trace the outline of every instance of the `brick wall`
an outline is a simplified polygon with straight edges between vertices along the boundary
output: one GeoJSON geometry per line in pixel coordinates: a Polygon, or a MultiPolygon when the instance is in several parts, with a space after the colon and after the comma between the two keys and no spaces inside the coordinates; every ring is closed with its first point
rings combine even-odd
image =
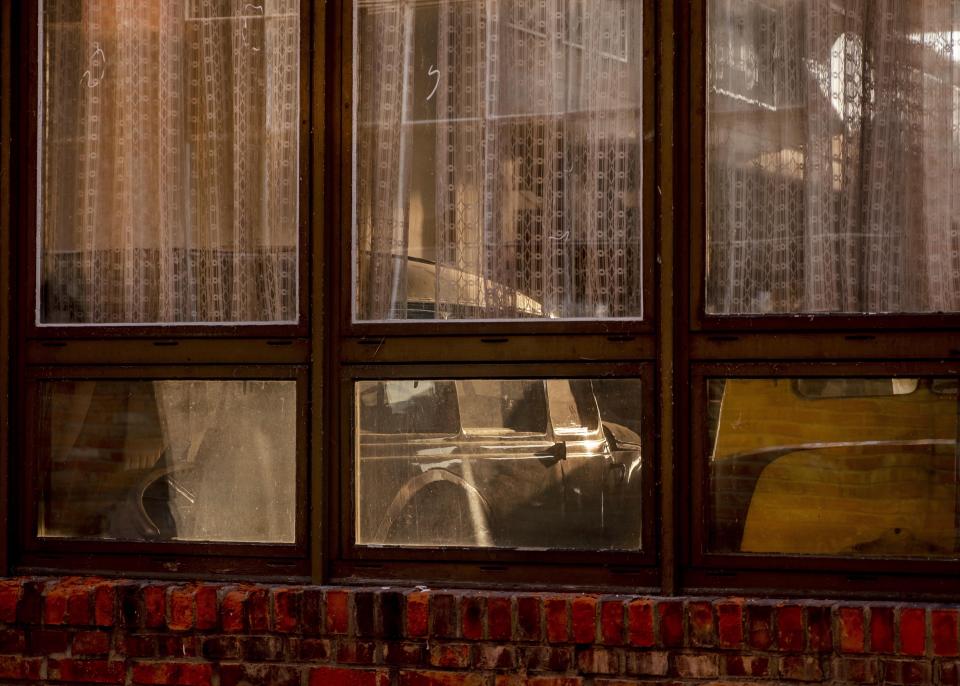
{"type": "Polygon", "coordinates": [[[733,598],[666,598],[432,590],[163,583],[82,578],[0,580],[0,683],[64,682],[74,684],[180,684],[186,686],[264,684],[311,686],[622,686],[653,682],[695,684],[789,682],[956,684],[960,681],[959,607],[942,605],[748,600],[733,598]]]}

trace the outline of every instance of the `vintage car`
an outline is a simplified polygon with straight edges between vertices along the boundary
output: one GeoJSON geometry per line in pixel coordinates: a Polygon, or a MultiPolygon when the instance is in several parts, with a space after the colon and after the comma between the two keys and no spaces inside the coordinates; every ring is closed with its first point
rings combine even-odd
{"type": "Polygon", "coordinates": [[[954,556],[958,550],[960,503],[958,496],[958,404],[956,379],[827,378],[741,379],[711,380],[714,405],[720,405],[709,462],[711,475],[712,549],[717,552],[777,553],[811,555],[954,556]]]}
{"type": "MultiPolygon", "coordinates": [[[[357,542],[362,545],[444,546],[559,549],[595,548],[638,549],[640,545],[641,451],[638,433],[622,425],[603,421],[600,410],[603,398],[601,382],[583,379],[567,380],[482,379],[478,380],[381,380],[356,383],[357,461],[357,542]]],[[[639,382],[622,380],[619,390],[638,389],[639,382]]],[[[639,392],[632,399],[639,408],[639,392]]]]}

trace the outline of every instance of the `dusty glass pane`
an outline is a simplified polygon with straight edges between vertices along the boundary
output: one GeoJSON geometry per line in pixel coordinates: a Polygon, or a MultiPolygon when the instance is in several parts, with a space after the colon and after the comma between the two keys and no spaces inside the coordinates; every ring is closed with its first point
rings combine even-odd
{"type": "Polygon", "coordinates": [[[41,436],[46,450],[40,469],[41,498],[37,532],[38,536],[151,541],[215,541],[293,543],[295,534],[296,476],[296,384],[292,381],[235,381],[179,380],[149,381],[45,381],[41,388],[41,436]]]}
{"type": "Polygon", "coordinates": [[[960,532],[960,491],[958,487],[958,402],[956,379],[825,378],[733,379],[708,380],[710,435],[711,518],[710,545],[715,552],[810,554],[844,556],[892,555],[918,557],[957,557],[960,532]]]}
{"type": "Polygon", "coordinates": [[[859,0],[719,0],[708,3],[706,174],[706,311],[712,314],[865,313],[960,312],[960,108],[960,4],[954,0],[891,3],[878,10],[874,2],[859,0]]]}
{"type": "Polygon", "coordinates": [[[360,381],[355,383],[356,405],[357,543],[364,545],[442,546],[581,549],[639,549],[641,545],[641,381],[636,379],[549,379],[360,381]]]}
{"type": "Polygon", "coordinates": [[[268,0],[247,4],[220,0],[167,0],[145,3],[116,0],[43,0],[40,63],[38,324],[252,323],[294,321],[297,317],[299,74],[299,0],[268,0]]]}
{"type": "Polygon", "coordinates": [[[357,320],[567,318],[638,318],[642,316],[642,2],[623,0],[358,0],[355,5],[353,200],[354,244],[354,316],[357,320]]]}

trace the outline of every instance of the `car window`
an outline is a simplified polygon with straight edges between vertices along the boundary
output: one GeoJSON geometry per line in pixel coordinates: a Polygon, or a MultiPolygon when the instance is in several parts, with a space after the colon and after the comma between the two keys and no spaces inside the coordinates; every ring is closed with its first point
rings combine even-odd
{"type": "Polygon", "coordinates": [[[442,434],[454,434],[459,432],[455,386],[453,382],[421,380],[394,380],[390,381],[364,381],[358,383],[358,407],[360,431],[370,433],[398,434],[403,433],[442,434]]]}
{"type": "Polygon", "coordinates": [[[543,380],[482,380],[465,380],[456,382],[463,432],[470,434],[488,434],[499,435],[517,433],[547,433],[547,405],[543,380]]]}
{"type": "Polygon", "coordinates": [[[900,395],[906,395],[914,392],[918,386],[918,379],[880,378],[804,378],[795,380],[794,387],[799,396],[809,399],[848,398],[867,397],[880,397],[900,395]]]}

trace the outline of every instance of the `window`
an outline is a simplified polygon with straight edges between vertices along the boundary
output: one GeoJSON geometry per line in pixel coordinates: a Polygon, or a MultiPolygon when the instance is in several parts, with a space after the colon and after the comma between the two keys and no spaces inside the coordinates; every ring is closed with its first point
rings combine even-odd
{"type": "Polygon", "coordinates": [[[11,527],[2,550],[15,571],[73,570],[382,583],[420,582],[677,590],[890,593],[904,574],[929,593],[957,593],[960,259],[954,208],[960,103],[957,2],[902,3],[882,13],[870,3],[799,0],[365,0],[173,1],[135,9],[118,0],[33,0],[4,8],[0,79],[0,198],[6,211],[0,238],[0,295],[10,292],[0,331],[13,356],[0,378],[12,391],[0,448],[11,527]]]}
{"type": "Polygon", "coordinates": [[[688,453],[694,503],[683,548],[685,584],[709,586],[719,574],[731,587],[799,587],[831,592],[891,589],[891,573],[910,573],[919,589],[952,591],[958,556],[957,417],[955,334],[960,277],[953,206],[958,123],[956,2],[909,3],[892,9],[854,2],[735,0],[698,4],[688,18],[693,51],[683,72],[689,86],[686,112],[693,164],[686,165],[690,203],[689,329],[678,347],[688,382],[677,386],[691,428],[688,453]]]}

